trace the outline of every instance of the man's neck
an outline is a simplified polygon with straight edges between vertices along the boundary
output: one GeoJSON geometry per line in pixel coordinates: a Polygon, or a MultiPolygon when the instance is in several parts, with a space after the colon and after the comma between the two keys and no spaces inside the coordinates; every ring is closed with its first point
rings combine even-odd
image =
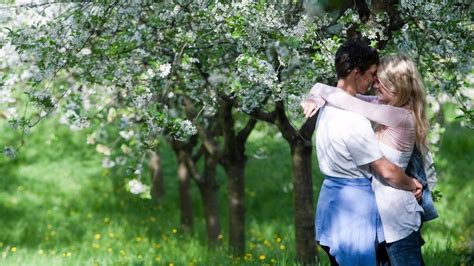
{"type": "Polygon", "coordinates": [[[349,94],[353,96],[357,95],[356,94],[356,88],[355,84],[352,83],[345,79],[339,79],[337,85],[338,88],[340,88],[345,91],[349,94]]]}

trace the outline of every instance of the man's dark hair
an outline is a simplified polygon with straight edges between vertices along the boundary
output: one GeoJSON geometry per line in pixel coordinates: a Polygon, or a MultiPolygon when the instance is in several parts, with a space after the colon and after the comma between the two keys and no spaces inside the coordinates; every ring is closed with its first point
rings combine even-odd
{"type": "Polygon", "coordinates": [[[379,60],[379,56],[377,50],[371,47],[363,41],[359,40],[350,40],[340,46],[336,53],[335,59],[335,63],[337,78],[340,79],[347,77],[352,70],[358,68],[363,75],[373,64],[378,64],[379,60]]]}

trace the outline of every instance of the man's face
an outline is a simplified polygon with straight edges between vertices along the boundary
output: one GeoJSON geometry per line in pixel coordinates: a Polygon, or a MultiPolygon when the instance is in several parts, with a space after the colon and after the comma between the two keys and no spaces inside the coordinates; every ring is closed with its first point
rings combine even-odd
{"type": "Polygon", "coordinates": [[[370,86],[373,84],[376,77],[377,69],[377,65],[374,64],[362,74],[358,74],[359,76],[357,80],[357,85],[356,87],[357,93],[361,94],[365,94],[370,86]]]}

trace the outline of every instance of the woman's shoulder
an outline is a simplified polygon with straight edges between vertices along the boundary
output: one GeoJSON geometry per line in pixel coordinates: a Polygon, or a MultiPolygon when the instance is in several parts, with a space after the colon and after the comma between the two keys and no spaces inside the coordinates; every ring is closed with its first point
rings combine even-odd
{"type": "Polygon", "coordinates": [[[415,128],[416,126],[416,121],[414,113],[412,109],[408,108],[402,108],[407,111],[406,112],[405,118],[402,122],[401,125],[406,128],[415,128]]]}

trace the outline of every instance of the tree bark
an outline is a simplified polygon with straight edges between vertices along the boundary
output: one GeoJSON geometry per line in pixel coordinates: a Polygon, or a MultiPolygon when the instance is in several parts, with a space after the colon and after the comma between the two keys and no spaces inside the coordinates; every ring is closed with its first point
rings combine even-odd
{"type": "Polygon", "coordinates": [[[219,213],[218,194],[218,185],[216,179],[216,170],[218,162],[216,157],[207,152],[204,152],[204,168],[201,174],[196,163],[200,157],[202,149],[198,152],[198,156],[193,157],[192,150],[196,143],[197,139],[193,138],[189,143],[185,143],[173,140],[172,145],[173,149],[178,156],[178,161],[183,170],[185,173],[193,179],[198,187],[203,206],[208,242],[209,247],[214,247],[219,244],[219,236],[221,233],[221,229],[219,213]]]}
{"type": "Polygon", "coordinates": [[[311,264],[316,263],[316,255],[315,251],[316,245],[315,241],[314,210],[313,186],[312,177],[312,146],[299,139],[291,144],[290,143],[291,150],[293,181],[293,193],[295,236],[297,259],[304,264],[311,264]]]}
{"type": "Polygon", "coordinates": [[[203,203],[206,225],[208,241],[210,247],[216,247],[219,243],[219,236],[221,233],[221,227],[219,214],[218,193],[217,194],[219,186],[216,181],[216,176],[217,160],[210,155],[206,154],[205,158],[203,178],[200,182],[196,180],[200,193],[203,203]]]}
{"type": "Polygon", "coordinates": [[[150,151],[150,155],[149,164],[151,171],[152,186],[151,190],[151,194],[152,198],[158,200],[163,197],[165,193],[164,180],[159,150],[158,149],[154,151],[150,151]]]}
{"type": "Polygon", "coordinates": [[[245,145],[249,135],[256,125],[256,119],[250,118],[243,129],[236,133],[234,129],[235,123],[232,113],[233,105],[232,101],[224,98],[220,103],[219,116],[219,123],[222,127],[222,134],[224,138],[224,147],[221,159],[221,163],[226,171],[228,187],[229,219],[229,244],[234,254],[240,256],[244,254],[245,250],[245,169],[247,158],[245,154],[245,145]]]}
{"type": "Polygon", "coordinates": [[[190,188],[190,177],[189,173],[184,157],[184,151],[179,151],[178,160],[178,169],[179,190],[181,221],[181,226],[184,230],[188,232],[192,232],[194,220],[193,215],[192,198],[190,188]]]}
{"type": "Polygon", "coordinates": [[[261,119],[267,122],[274,123],[290,146],[292,162],[293,186],[293,197],[296,255],[297,260],[304,265],[313,265],[317,264],[314,218],[314,207],[313,205],[314,199],[312,187],[312,149],[311,138],[314,132],[317,115],[314,116],[306,121],[299,130],[295,129],[286,115],[284,103],[280,101],[275,103],[275,110],[269,114],[255,112],[251,114],[258,119],[261,119]]]}
{"type": "Polygon", "coordinates": [[[226,169],[228,184],[229,215],[229,244],[234,254],[239,256],[244,254],[245,248],[245,177],[244,173],[245,169],[244,163],[240,164],[231,163],[233,164],[225,168],[226,169]]]}

